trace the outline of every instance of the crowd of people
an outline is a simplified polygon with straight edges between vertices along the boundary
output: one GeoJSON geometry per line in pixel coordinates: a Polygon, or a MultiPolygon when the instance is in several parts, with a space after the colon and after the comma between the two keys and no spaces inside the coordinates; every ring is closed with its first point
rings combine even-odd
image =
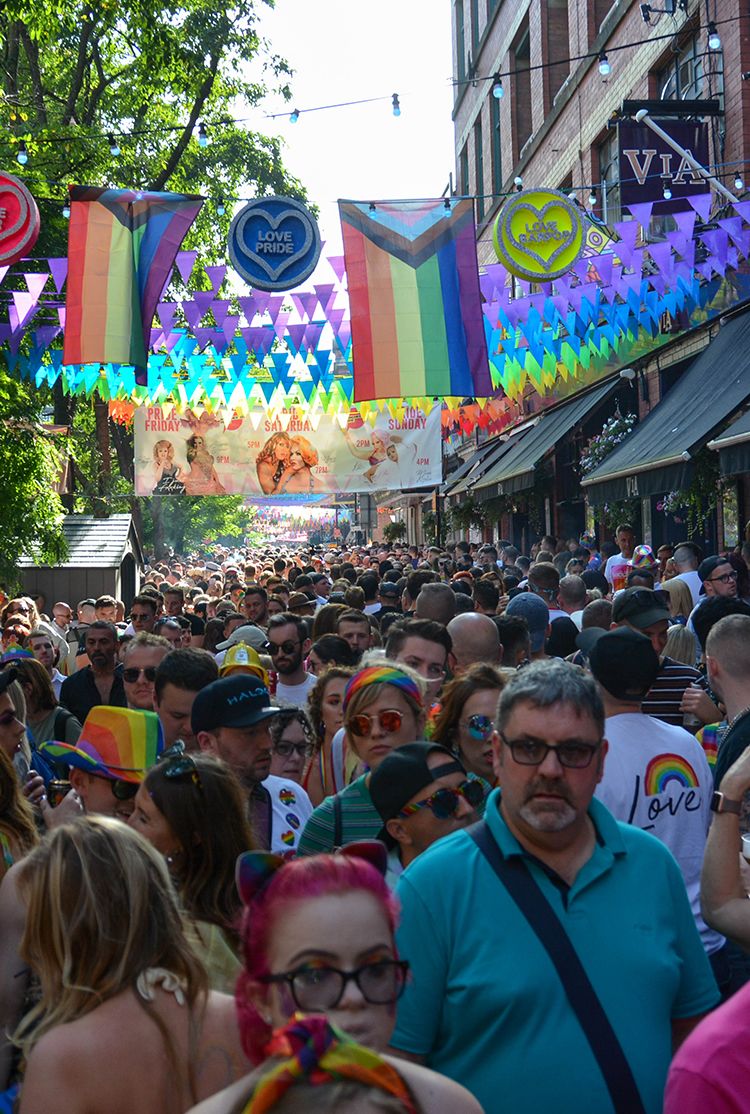
{"type": "Polygon", "coordinates": [[[374,1111],[475,1112],[740,1112],[750,1060],[750,1029],[743,1012],[750,995],[750,878],[750,546],[707,556],[688,542],[654,552],[623,522],[611,542],[544,537],[524,556],[512,544],[233,550],[220,548],[152,564],[128,607],[110,595],[71,603],[34,596],[6,597],[0,609],[0,1086],[7,1110],[86,1112],[374,1111]]]}

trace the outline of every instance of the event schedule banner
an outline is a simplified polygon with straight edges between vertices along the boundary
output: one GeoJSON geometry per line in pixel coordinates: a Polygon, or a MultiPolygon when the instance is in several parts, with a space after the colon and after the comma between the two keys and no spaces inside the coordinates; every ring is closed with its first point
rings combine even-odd
{"type": "Polygon", "coordinates": [[[135,412],[135,490],[137,495],[210,495],[235,494],[283,497],[400,489],[434,485],[442,481],[441,430],[441,407],[437,403],[429,413],[406,406],[400,418],[380,415],[372,426],[353,407],[344,425],[333,415],[315,415],[293,408],[255,422],[249,417],[236,417],[226,425],[220,418],[204,413],[199,416],[160,407],[139,407],[135,412]]]}

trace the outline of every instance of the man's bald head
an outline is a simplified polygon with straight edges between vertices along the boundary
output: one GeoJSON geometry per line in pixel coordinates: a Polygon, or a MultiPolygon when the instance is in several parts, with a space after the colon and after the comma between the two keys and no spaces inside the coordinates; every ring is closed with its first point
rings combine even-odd
{"type": "Polygon", "coordinates": [[[501,650],[499,633],[496,625],[489,616],[476,612],[457,615],[449,624],[447,628],[452,640],[453,648],[450,658],[452,673],[457,674],[463,673],[471,664],[480,663],[495,665],[501,662],[501,650]]]}

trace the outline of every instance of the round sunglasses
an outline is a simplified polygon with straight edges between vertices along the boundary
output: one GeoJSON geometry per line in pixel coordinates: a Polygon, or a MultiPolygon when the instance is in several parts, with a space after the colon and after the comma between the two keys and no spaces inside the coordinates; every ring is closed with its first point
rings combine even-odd
{"type": "Polygon", "coordinates": [[[347,728],[354,735],[361,737],[367,737],[371,735],[373,722],[377,722],[383,731],[390,734],[399,730],[403,721],[402,713],[394,709],[386,709],[372,716],[364,713],[352,717],[347,722],[347,728]]]}
{"type": "Polygon", "coordinates": [[[153,683],[156,677],[157,671],[156,667],[150,666],[143,668],[138,668],[132,667],[124,669],[122,675],[124,681],[129,684],[133,684],[138,682],[142,673],[148,682],[153,683]]]}
{"type": "Polygon", "coordinates": [[[471,716],[466,720],[462,722],[466,728],[470,738],[483,741],[489,738],[494,729],[494,724],[492,718],[485,715],[476,714],[471,716]]]}
{"type": "Polygon", "coordinates": [[[422,801],[407,805],[398,813],[396,818],[405,819],[428,806],[436,819],[446,820],[454,816],[457,810],[460,799],[465,799],[470,806],[475,809],[480,805],[484,797],[484,793],[481,783],[476,780],[468,780],[456,788],[442,787],[422,801]]]}

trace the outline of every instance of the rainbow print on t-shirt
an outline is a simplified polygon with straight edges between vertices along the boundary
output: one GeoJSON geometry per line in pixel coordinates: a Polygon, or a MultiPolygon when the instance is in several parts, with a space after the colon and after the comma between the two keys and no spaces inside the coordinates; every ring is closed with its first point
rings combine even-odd
{"type": "Polygon", "coordinates": [[[675,781],[683,788],[697,788],[699,784],[698,778],[689,762],[679,755],[670,753],[658,755],[650,761],[647,767],[645,777],[645,792],[647,796],[654,796],[666,791],[670,782],[675,781]]]}

